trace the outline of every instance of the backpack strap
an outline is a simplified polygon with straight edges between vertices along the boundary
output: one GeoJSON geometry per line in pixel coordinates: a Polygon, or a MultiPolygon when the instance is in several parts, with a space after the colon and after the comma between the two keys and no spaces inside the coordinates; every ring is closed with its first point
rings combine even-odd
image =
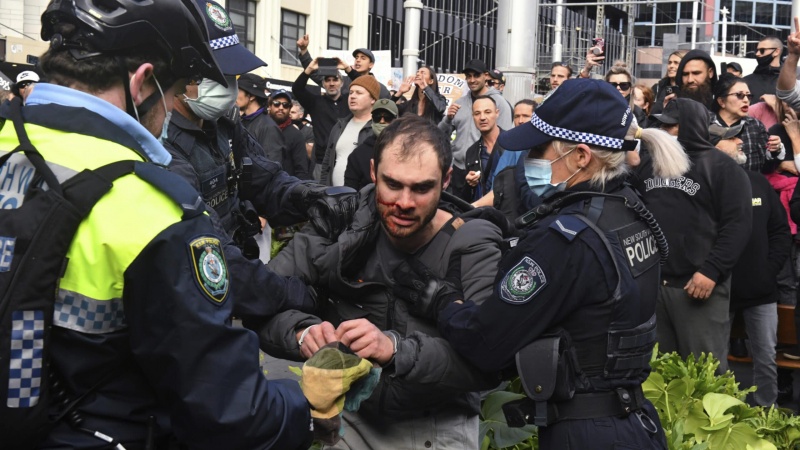
{"type": "Polygon", "coordinates": [[[0,158],[0,166],[4,165],[11,155],[18,152],[24,152],[34,167],[36,171],[43,179],[50,189],[61,194],[61,186],[52,170],[47,165],[45,161],[41,155],[31,142],[24,127],[24,122],[22,116],[22,102],[19,97],[15,97],[11,102],[10,107],[8,111],[16,132],[19,143],[18,147],[7,154],[0,158]]]}

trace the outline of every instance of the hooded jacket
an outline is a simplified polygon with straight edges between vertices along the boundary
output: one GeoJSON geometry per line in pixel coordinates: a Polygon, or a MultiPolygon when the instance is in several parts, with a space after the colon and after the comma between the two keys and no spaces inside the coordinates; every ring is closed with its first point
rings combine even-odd
{"type": "Polygon", "coordinates": [[[757,103],[762,101],[760,96],[767,94],[776,95],[776,91],[777,81],[782,67],[760,66],[755,69],[753,73],[742,78],[747,84],[753,97],[753,102],[757,103]]]}
{"type": "Polygon", "coordinates": [[[687,99],[677,99],[680,120],[679,139],[692,163],[690,170],[681,177],[670,179],[654,177],[651,159],[646,160],[637,168],[639,189],[643,195],[648,207],[662,228],[670,246],[670,254],[662,270],[662,284],[683,288],[695,272],[699,272],[717,283],[726,279],[750,239],[752,223],[752,193],[749,180],[744,171],[734,160],[717,149],[710,143],[708,130],[709,112],[698,102],[687,99]]]}
{"type": "MultiPolygon", "coordinates": [[[[680,89],[682,94],[684,91],[682,76],[686,64],[690,61],[700,59],[706,62],[707,66],[711,68],[713,73],[710,82],[710,90],[713,92],[714,87],[718,79],[717,69],[714,62],[708,53],[702,50],[690,50],[682,59],[677,70],[676,80],[676,84],[680,89]]],[[[709,104],[705,107],[709,108],[713,105],[709,104]]]]}

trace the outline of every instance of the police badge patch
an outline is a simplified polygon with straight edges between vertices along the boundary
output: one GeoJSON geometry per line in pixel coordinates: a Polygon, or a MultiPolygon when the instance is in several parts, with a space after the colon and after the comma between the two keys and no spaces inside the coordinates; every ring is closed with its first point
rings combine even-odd
{"type": "Polygon", "coordinates": [[[217,5],[207,2],[206,5],[206,14],[217,27],[223,31],[231,31],[232,29],[231,21],[226,11],[221,7],[217,5]]]}
{"type": "Polygon", "coordinates": [[[545,275],[541,268],[532,258],[525,256],[521,261],[508,271],[501,283],[500,294],[501,299],[510,304],[522,304],[526,303],[530,300],[548,283],[545,275]]]}
{"type": "Polygon", "coordinates": [[[202,291],[216,304],[221,305],[225,300],[227,296],[229,284],[229,276],[227,266],[221,249],[220,240],[212,237],[201,237],[194,240],[189,243],[191,257],[197,281],[202,291]]]}

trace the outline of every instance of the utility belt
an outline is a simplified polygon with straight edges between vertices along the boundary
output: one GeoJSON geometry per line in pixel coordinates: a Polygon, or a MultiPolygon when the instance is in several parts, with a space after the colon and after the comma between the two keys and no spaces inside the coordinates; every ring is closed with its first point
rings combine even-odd
{"type": "MultiPolygon", "coordinates": [[[[587,419],[625,415],[640,410],[645,401],[641,386],[625,388],[612,388],[597,392],[587,392],[595,389],[581,366],[581,360],[568,332],[558,327],[522,348],[516,355],[516,366],[521,385],[527,397],[504,405],[503,409],[509,426],[520,427],[529,424],[545,426],[564,420],[587,419]]],[[[611,349],[596,349],[608,358],[609,350],[613,357],[619,349],[629,351],[631,347],[628,342],[632,339],[641,348],[639,336],[643,330],[650,330],[654,317],[643,324],[622,333],[629,336],[616,336],[621,332],[611,333],[609,342],[614,344],[611,349]]],[[[634,367],[624,366],[625,370],[612,377],[621,381],[635,379],[634,367]]]]}
{"type": "Polygon", "coordinates": [[[521,427],[531,423],[539,426],[548,426],[564,420],[578,420],[617,416],[623,417],[640,410],[644,404],[645,398],[640,385],[634,388],[618,388],[613,391],[575,394],[572,399],[560,402],[538,401],[527,398],[507,403],[502,407],[509,427],[521,427]]]}

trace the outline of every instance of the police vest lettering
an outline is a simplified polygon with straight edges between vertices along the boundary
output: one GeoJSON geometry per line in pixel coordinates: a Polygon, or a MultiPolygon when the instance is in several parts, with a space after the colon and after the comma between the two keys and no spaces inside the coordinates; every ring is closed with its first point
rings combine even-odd
{"type": "Polygon", "coordinates": [[[650,229],[644,224],[639,222],[628,225],[617,231],[617,235],[632,274],[637,277],[658,262],[660,258],[657,243],[650,229]]]}
{"type": "Polygon", "coordinates": [[[0,209],[15,209],[21,206],[25,195],[33,178],[35,170],[28,160],[23,155],[15,154],[0,168],[0,209]]]}
{"type": "Polygon", "coordinates": [[[653,189],[666,188],[678,189],[683,191],[692,196],[696,194],[700,189],[700,185],[692,179],[685,177],[679,177],[674,179],[666,178],[649,178],[644,181],[646,188],[646,193],[653,189]]]}

